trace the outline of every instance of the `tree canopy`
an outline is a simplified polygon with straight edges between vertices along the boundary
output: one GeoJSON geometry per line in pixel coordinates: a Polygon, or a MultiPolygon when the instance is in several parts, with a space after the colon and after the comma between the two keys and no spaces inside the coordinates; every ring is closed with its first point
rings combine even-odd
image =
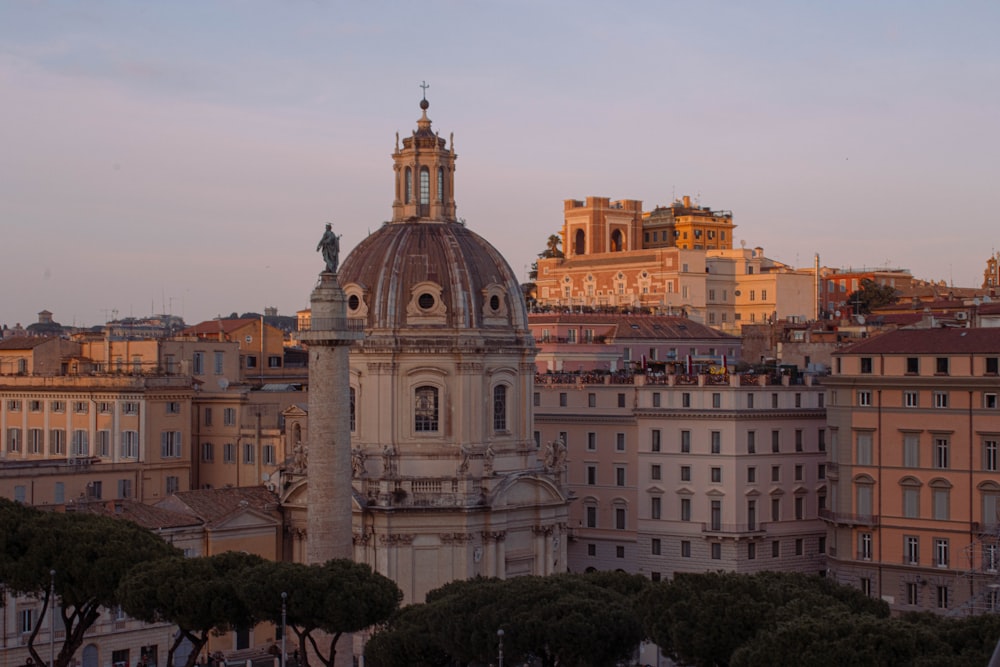
{"type": "Polygon", "coordinates": [[[568,664],[589,667],[613,665],[629,656],[644,637],[630,593],[645,587],[645,578],[633,575],[605,573],[601,576],[565,574],[544,577],[526,576],[504,580],[484,578],[452,582],[428,594],[426,604],[409,607],[373,636],[366,649],[366,661],[377,667],[396,666],[403,657],[414,656],[417,660],[406,664],[447,665],[457,660],[463,663],[493,661],[499,653],[499,630],[503,630],[504,654],[512,664],[535,657],[544,665],[568,664]]]}
{"type": "Polygon", "coordinates": [[[893,303],[896,298],[896,289],[888,285],[882,285],[869,278],[862,278],[860,288],[849,295],[846,303],[858,314],[866,314],[871,313],[873,309],[893,303]]]}
{"type": "Polygon", "coordinates": [[[54,602],[50,597],[50,588],[53,584],[65,633],[54,667],[66,667],[83,642],[85,634],[99,617],[102,609],[111,609],[119,605],[118,584],[135,564],[173,556],[180,553],[151,532],[128,521],[80,511],[68,512],[42,511],[0,499],[0,582],[13,593],[37,597],[43,604],[36,625],[29,638],[28,649],[37,665],[43,662],[34,645],[35,638],[54,602]]]}
{"type": "Polygon", "coordinates": [[[210,556],[191,558],[165,558],[136,565],[118,587],[122,608],[132,617],[148,622],[169,622],[178,625],[178,633],[168,651],[166,664],[173,665],[175,652],[186,638],[192,647],[185,667],[192,667],[212,633],[218,634],[236,628],[253,626],[257,620],[253,608],[247,605],[240,591],[248,584],[248,571],[265,563],[259,556],[233,551],[210,556]]]}
{"type": "Polygon", "coordinates": [[[368,565],[344,559],[334,559],[322,565],[310,565],[282,562],[265,562],[247,573],[242,594],[248,605],[257,611],[261,619],[280,624],[282,616],[282,593],[286,593],[286,623],[298,637],[300,651],[305,655],[308,643],[324,665],[332,666],[336,655],[336,643],[344,633],[356,632],[388,620],[398,608],[403,594],[391,579],[372,571],[368,565]],[[321,647],[316,631],[328,633],[331,637],[328,647],[321,647]]]}

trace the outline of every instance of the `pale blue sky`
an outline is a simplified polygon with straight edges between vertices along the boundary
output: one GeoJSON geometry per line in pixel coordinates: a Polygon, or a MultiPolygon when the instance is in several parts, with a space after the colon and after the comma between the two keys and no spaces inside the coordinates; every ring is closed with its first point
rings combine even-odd
{"type": "Polygon", "coordinates": [[[391,216],[394,133],[414,130],[422,80],[429,82],[430,117],[443,137],[453,132],[459,156],[456,189],[459,216],[501,250],[521,279],[550,234],[560,230],[563,199],[593,196],[640,199],[648,209],[688,193],[709,207],[734,211],[738,238],[785,262],[808,267],[817,251],[826,266],[903,266],[919,277],[976,286],[998,239],[1000,120],[1000,2],[671,2],[497,1],[347,2],[291,1],[27,2],[1,0],[0,10],[0,222],[4,240],[0,323],[31,323],[44,307],[64,324],[98,324],[112,309],[125,316],[170,310],[191,322],[275,305],[283,315],[304,307],[322,262],[314,249],[326,221],[332,221],[347,250],[391,216]]]}

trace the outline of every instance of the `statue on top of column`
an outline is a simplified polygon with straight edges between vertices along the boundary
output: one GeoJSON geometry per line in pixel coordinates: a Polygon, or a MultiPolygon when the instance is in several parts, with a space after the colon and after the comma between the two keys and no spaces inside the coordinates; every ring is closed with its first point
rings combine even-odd
{"type": "Polygon", "coordinates": [[[332,223],[326,223],[325,231],[317,247],[317,251],[321,251],[324,260],[326,265],[326,272],[336,273],[339,265],[340,235],[336,235],[332,230],[332,223]]]}

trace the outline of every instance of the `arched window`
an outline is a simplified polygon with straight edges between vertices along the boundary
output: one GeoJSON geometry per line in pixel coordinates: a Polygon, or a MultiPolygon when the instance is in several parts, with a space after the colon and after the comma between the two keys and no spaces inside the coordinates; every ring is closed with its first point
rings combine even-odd
{"type": "Polygon", "coordinates": [[[351,432],[355,432],[356,428],[356,394],[355,390],[352,386],[349,390],[349,400],[350,404],[349,423],[351,432]]]}
{"type": "Polygon", "coordinates": [[[493,428],[495,432],[505,432],[507,429],[507,387],[504,385],[496,385],[493,391],[493,428]]]}
{"type": "Polygon", "coordinates": [[[575,236],[573,252],[577,255],[581,255],[585,254],[585,232],[581,229],[576,232],[575,236]]]}
{"type": "Polygon", "coordinates": [[[442,166],[437,169],[437,194],[436,199],[439,203],[444,201],[444,192],[445,188],[444,183],[444,170],[442,166]]]}
{"type": "Polygon", "coordinates": [[[429,171],[426,166],[421,168],[420,172],[419,193],[419,203],[424,205],[429,204],[430,199],[429,190],[430,185],[429,182],[429,171]]]}
{"type": "Polygon", "coordinates": [[[430,386],[420,386],[415,391],[414,416],[414,431],[419,432],[435,432],[439,430],[439,412],[438,389],[430,386]]]}
{"type": "Polygon", "coordinates": [[[405,180],[404,187],[404,203],[409,204],[412,199],[412,171],[408,166],[405,170],[404,179],[405,180]]]}
{"type": "Polygon", "coordinates": [[[620,230],[615,230],[611,236],[612,251],[619,252],[623,250],[623,235],[620,230]]]}

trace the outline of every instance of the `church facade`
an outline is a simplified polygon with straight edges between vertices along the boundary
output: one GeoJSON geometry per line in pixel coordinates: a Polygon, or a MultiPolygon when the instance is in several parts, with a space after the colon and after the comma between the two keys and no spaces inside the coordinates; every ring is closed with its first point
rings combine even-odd
{"type": "MultiPolygon", "coordinates": [[[[350,437],[353,557],[396,581],[405,594],[404,603],[422,602],[428,592],[452,580],[481,576],[543,575],[566,570],[567,498],[564,444],[536,442],[532,434],[532,393],[536,351],[516,276],[496,249],[455,217],[455,147],[432,131],[424,99],[417,130],[397,144],[394,153],[393,218],[359,244],[341,264],[335,278],[345,297],[345,315],[350,328],[363,328],[363,338],[350,346],[348,378],[332,401],[344,406],[350,437]]],[[[286,482],[283,503],[289,513],[288,554],[315,556],[307,544],[318,513],[329,512],[328,504],[310,502],[309,485],[327,479],[313,450],[286,482]]],[[[321,420],[314,413],[334,409],[311,401],[308,410],[288,415],[287,428],[314,431],[321,420]]],[[[309,431],[310,449],[334,441],[309,431]]],[[[311,388],[322,379],[310,377],[311,388]]]]}

